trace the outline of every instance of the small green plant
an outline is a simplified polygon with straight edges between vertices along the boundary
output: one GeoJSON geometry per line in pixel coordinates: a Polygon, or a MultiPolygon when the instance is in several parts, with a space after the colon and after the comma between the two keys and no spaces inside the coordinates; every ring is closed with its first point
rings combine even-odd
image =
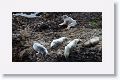
{"type": "Polygon", "coordinates": [[[91,26],[94,28],[97,28],[98,26],[97,21],[90,21],[89,24],[91,26]]]}

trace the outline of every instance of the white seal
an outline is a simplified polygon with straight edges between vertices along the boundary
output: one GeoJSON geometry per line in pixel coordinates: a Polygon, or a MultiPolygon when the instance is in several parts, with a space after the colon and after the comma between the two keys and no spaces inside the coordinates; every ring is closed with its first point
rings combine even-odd
{"type": "Polygon", "coordinates": [[[79,41],[80,43],[81,41],[81,39],[74,39],[74,40],[70,42],[67,46],[65,46],[64,54],[65,58],[69,58],[68,57],[70,53],[71,49],[75,48],[79,41]]]}
{"type": "Polygon", "coordinates": [[[89,46],[93,46],[99,43],[100,39],[99,37],[95,37],[91,39],[84,43],[84,46],[87,46],[85,47],[89,46]]]}
{"type": "Polygon", "coordinates": [[[61,38],[53,40],[51,43],[50,47],[52,48],[56,48],[57,47],[61,44],[66,40],[67,40],[67,37],[61,37],[61,38]]]}
{"type": "Polygon", "coordinates": [[[48,54],[48,52],[46,48],[42,45],[39,43],[35,41],[33,43],[33,49],[38,52],[35,54],[40,54],[44,55],[48,54]]]}
{"type": "Polygon", "coordinates": [[[66,24],[68,26],[67,29],[71,29],[70,28],[75,26],[77,24],[76,20],[74,20],[70,17],[66,16],[68,15],[63,15],[62,17],[64,21],[63,23],[59,24],[60,25],[65,25],[66,24]]]}

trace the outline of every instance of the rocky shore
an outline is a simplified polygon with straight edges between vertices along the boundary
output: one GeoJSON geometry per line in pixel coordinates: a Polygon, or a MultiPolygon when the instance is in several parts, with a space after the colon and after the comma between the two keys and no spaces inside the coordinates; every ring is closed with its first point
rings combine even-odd
{"type": "MultiPolygon", "coordinates": [[[[78,38],[82,40],[83,42],[83,43],[94,37],[99,36],[97,37],[102,37],[102,13],[100,12],[43,12],[37,13],[35,17],[27,17],[19,15],[14,15],[19,13],[21,12],[13,12],[12,17],[12,61],[15,62],[66,62],[66,60],[63,54],[64,52],[64,48],[66,44],[65,44],[61,46],[57,49],[55,50],[51,50],[50,48],[50,44],[53,39],[56,39],[62,37],[67,37],[71,40],[78,38]],[[40,54],[36,56],[35,54],[36,52],[32,49],[33,41],[37,41],[39,42],[46,47],[49,53],[50,54],[45,57],[44,57],[41,55],[40,54]],[[60,26],[58,25],[64,21],[61,18],[62,15],[67,15],[77,21],[77,28],[72,28],[69,30],[65,29],[68,27],[66,25],[62,26],[60,26]]],[[[102,40],[100,40],[99,44],[96,45],[91,47],[84,47],[83,48],[82,43],[79,43],[77,47],[72,51],[71,52],[69,57],[68,62],[102,62],[102,40]]],[[[23,12],[23,14],[28,14],[26,15],[34,14],[34,12],[27,12],[29,13],[23,12]]]]}

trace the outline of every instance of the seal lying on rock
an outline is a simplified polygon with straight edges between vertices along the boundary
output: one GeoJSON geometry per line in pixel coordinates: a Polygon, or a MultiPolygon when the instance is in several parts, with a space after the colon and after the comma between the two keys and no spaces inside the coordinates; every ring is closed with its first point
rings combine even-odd
{"type": "Polygon", "coordinates": [[[33,49],[38,52],[35,54],[40,54],[44,55],[48,54],[48,52],[46,48],[42,45],[39,43],[35,41],[33,43],[33,49]]]}
{"type": "Polygon", "coordinates": [[[94,46],[99,43],[100,39],[99,37],[95,37],[91,39],[84,43],[83,46],[88,47],[94,46]]]}
{"type": "Polygon", "coordinates": [[[62,37],[58,39],[56,39],[52,41],[50,46],[52,49],[57,47],[61,44],[66,40],[67,40],[67,37],[62,37]]]}
{"type": "Polygon", "coordinates": [[[62,17],[64,21],[63,23],[59,24],[60,25],[67,25],[67,29],[71,29],[69,28],[73,27],[77,24],[76,20],[74,20],[70,17],[66,16],[68,15],[63,15],[62,17]]]}
{"type": "Polygon", "coordinates": [[[75,48],[79,41],[80,43],[81,41],[81,39],[74,39],[74,40],[70,42],[66,47],[65,45],[64,55],[66,59],[67,59],[70,53],[71,49],[75,48]]]}

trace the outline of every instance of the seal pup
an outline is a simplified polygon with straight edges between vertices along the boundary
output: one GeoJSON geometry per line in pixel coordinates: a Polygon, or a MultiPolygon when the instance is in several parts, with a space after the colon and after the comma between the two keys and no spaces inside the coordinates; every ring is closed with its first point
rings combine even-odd
{"type": "Polygon", "coordinates": [[[78,25],[77,24],[76,20],[74,20],[70,17],[66,16],[68,15],[63,15],[62,18],[64,21],[64,22],[60,24],[58,24],[62,26],[63,25],[67,25],[67,29],[71,29],[69,28],[76,26],[74,25],[78,25]]]}
{"type": "Polygon", "coordinates": [[[78,43],[82,41],[81,39],[76,39],[72,40],[66,47],[65,45],[64,55],[66,59],[67,59],[69,55],[71,50],[76,47],[78,43]]]}
{"type": "Polygon", "coordinates": [[[35,41],[33,43],[33,48],[36,52],[37,51],[36,55],[39,54],[45,55],[49,53],[48,52],[46,48],[42,45],[39,43],[35,41]]]}
{"type": "Polygon", "coordinates": [[[51,42],[51,46],[50,44],[51,49],[55,49],[56,48],[69,38],[65,37],[60,37],[62,38],[55,39],[51,42]]]}
{"type": "Polygon", "coordinates": [[[83,46],[88,47],[94,46],[98,44],[100,40],[100,38],[98,37],[94,37],[84,43],[83,46]]]}

